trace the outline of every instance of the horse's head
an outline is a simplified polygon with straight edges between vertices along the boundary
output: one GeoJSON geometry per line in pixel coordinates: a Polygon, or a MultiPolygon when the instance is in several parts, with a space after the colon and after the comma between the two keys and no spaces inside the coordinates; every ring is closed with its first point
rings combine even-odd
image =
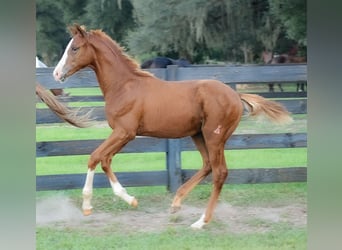
{"type": "Polygon", "coordinates": [[[87,66],[92,62],[93,58],[93,54],[91,53],[92,49],[88,40],[89,35],[84,27],[78,25],[74,25],[68,28],[72,36],[72,38],[68,44],[66,48],[62,57],[54,70],[53,75],[56,81],[63,82],[66,78],[70,76],[79,70],[87,66]]]}

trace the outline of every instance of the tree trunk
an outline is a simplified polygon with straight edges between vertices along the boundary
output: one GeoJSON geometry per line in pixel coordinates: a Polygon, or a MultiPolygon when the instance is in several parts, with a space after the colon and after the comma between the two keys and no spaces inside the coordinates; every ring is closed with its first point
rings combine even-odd
{"type": "Polygon", "coordinates": [[[251,47],[244,42],[240,47],[240,48],[243,52],[244,56],[244,64],[247,64],[249,61],[250,57],[251,47]]]}

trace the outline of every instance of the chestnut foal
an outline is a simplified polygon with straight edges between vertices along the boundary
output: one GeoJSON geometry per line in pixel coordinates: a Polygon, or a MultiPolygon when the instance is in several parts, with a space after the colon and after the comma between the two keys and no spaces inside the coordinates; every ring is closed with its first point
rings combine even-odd
{"type": "Polygon", "coordinates": [[[162,138],[179,138],[187,136],[191,136],[203,159],[203,167],[189,180],[177,190],[171,206],[174,212],[178,210],[184,197],[205,177],[212,172],[213,176],[213,183],[212,192],[205,213],[191,227],[196,228],[201,228],[210,221],[221,190],[228,174],[224,153],[224,145],[239,124],[244,108],[253,116],[263,114],[271,120],[280,123],[292,120],[288,112],[279,104],[256,95],[240,94],[221,82],[213,80],[163,81],[140,69],[138,64],[126,54],[120,46],[102,31],[98,30],[86,31],[84,27],[74,25],[69,28],[72,37],[62,57],[53,73],[56,80],[62,82],[68,77],[83,68],[89,67],[94,70],[105,101],[105,110],[107,119],[112,131],[111,135],[91,154],[88,164],[88,171],[83,191],[83,202],[82,207],[85,215],[89,215],[92,211],[91,201],[92,195],[94,171],[98,163],[100,163],[109,180],[114,193],[134,207],[138,204],[136,198],[128,194],[122,186],[111,169],[112,157],[138,135],[162,138]]]}

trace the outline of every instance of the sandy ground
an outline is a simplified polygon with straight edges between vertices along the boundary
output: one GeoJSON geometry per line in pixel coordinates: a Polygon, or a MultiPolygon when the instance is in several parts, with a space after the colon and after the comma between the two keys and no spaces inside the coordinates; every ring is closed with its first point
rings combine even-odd
{"type": "MultiPolygon", "coordinates": [[[[204,210],[204,207],[197,207],[183,204],[181,210],[172,215],[167,209],[161,209],[159,205],[150,204],[150,207],[139,209],[126,209],[128,210],[113,213],[94,211],[92,215],[86,217],[82,215],[80,207],[67,197],[60,195],[39,200],[36,205],[36,225],[39,227],[51,226],[55,228],[79,228],[93,230],[99,230],[111,227],[120,228],[120,231],[153,232],[164,230],[170,227],[188,227],[200,217],[204,210]]],[[[307,221],[307,209],[305,204],[293,204],[280,207],[270,207],[234,206],[220,201],[216,208],[212,222],[205,227],[217,228],[221,231],[240,234],[244,233],[267,232],[277,223],[285,223],[292,227],[296,227],[305,228],[307,221]]]]}

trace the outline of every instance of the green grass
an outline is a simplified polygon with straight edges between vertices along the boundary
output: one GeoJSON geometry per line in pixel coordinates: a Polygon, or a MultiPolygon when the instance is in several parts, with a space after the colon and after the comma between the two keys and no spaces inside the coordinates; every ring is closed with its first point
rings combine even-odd
{"type": "MultiPolygon", "coordinates": [[[[300,183],[279,183],[257,184],[227,184],[223,186],[219,201],[229,203],[230,205],[242,207],[254,206],[267,207],[280,207],[291,203],[306,204],[307,194],[307,184],[302,182],[300,183]]],[[[174,194],[167,191],[166,187],[162,186],[153,186],[149,187],[126,187],[128,193],[137,197],[139,201],[139,205],[138,209],[145,209],[152,206],[162,209],[167,209],[171,203],[174,194]]],[[[111,188],[99,188],[93,190],[93,205],[97,211],[114,213],[126,210],[134,209],[119,199],[113,202],[113,193],[111,188]]],[[[183,202],[185,204],[204,206],[206,205],[211,192],[211,185],[204,184],[202,185],[197,185],[189,194],[183,202]]],[[[82,189],[70,189],[72,190],[49,191],[38,191],[36,196],[38,200],[53,196],[57,194],[66,196],[70,198],[77,204],[81,204],[82,200],[82,189]]]]}
{"type": "MultiPolygon", "coordinates": [[[[64,89],[64,92],[69,94],[71,96],[102,96],[102,92],[101,92],[100,88],[96,87],[91,87],[93,88],[68,88],[64,89]]],[[[72,107],[87,107],[100,106],[104,106],[104,102],[102,101],[100,102],[73,102],[67,103],[67,106],[72,107]]],[[[45,103],[39,102],[36,103],[36,108],[48,108],[45,103]]]]}
{"type": "MultiPolygon", "coordinates": [[[[205,229],[200,231],[192,230],[187,226],[176,226],[177,218],[172,216],[169,225],[165,225],[162,229],[153,231],[136,230],[129,230],[126,224],[117,224],[105,223],[94,228],[86,225],[79,227],[57,225],[53,226],[39,226],[36,230],[36,249],[155,249],[240,249],[306,249],[307,234],[305,227],[294,226],[284,222],[276,223],[259,219],[245,218],[246,224],[257,229],[261,227],[267,227],[267,232],[258,232],[236,233],[227,231],[226,226],[230,222],[221,222],[214,219],[205,229]]],[[[252,206],[259,207],[279,207],[294,204],[306,204],[306,183],[280,183],[278,184],[257,184],[235,185],[225,185],[220,196],[220,202],[229,202],[230,205],[248,208],[252,206]]],[[[146,210],[153,207],[158,211],[166,211],[172,198],[172,194],[168,193],[164,187],[141,187],[137,188],[127,188],[128,192],[136,196],[140,203],[137,211],[146,210]]],[[[93,204],[97,211],[109,213],[116,217],[133,210],[123,202],[117,201],[112,203],[112,192],[109,188],[94,190],[93,204]]],[[[184,204],[204,207],[210,193],[210,185],[199,185],[189,195],[184,204]]],[[[81,204],[81,190],[58,191],[73,200],[77,204],[81,204]]],[[[37,199],[41,200],[47,197],[52,197],[57,193],[53,191],[45,191],[37,193],[37,199]]]]}
{"type": "Polygon", "coordinates": [[[94,139],[104,139],[108,137],[111,133],[111,129],[107,126],[84,128],[81,129],[74,127],[62,124],[58,124],[54,125],[44,125],[36,127],[36,141],[58,141],[71,140],[94,139]]]}
{"type": "Polygon", "coordinates": [[[67,94],[68,92],[70,96],[83,96],[92,95],[96,96],[97,95],[101,95],[102,97],[102,93],[99,87],[92,87],[86,88],[80,87],[82,88],[67,88],[64,90],[67,94]]]}
{"type": "Polygon", "coordinates": [[[265,250],[306,249],[306,241],[307,237],[304,229],[294,229],[290,228],[262,234],[252,234],[241,236],[226,234],[209,233],[206,231],[200,231],[196,232],[188,229],[181,229],[175,230],[171,229],[158,233],[134,233],[128,234],[107,232],[100,235],[89,233],[83,230],[79,231],[67,230],[58,230],[50,228],[41,228],[37,230],[37,245],[36,249],[40,250],[71,249],[93,250],[122,249],[157,250],[192,249],[205,250],[209,249],[252,250],[265,250]]]}
{"type": "MultiPolygon", "coordinates": [[[[268,92],[268,84],[263,83],[260,83],[256,84],[252,84],[254,85],[248,84],[237,84],[237,91],[241,93],[247,92],[261,93],[268,92]]],[[[296,83],[285,83],[281,85],[285,93],[286,92],[295,92],[297,91],[297,87],[296,83]]],[[[274,85],[274,91],[276,92],[280,92],[280,90],[277,83],[275,84],[274,85]]]]}

